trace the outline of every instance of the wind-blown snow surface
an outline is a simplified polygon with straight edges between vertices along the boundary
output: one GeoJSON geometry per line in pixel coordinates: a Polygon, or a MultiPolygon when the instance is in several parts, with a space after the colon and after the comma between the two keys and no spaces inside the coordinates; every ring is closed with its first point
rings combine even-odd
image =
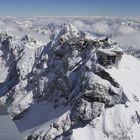
{"type": "Polygon", "coordinates": [[[73,140],[94,140],[139,140],[140,122],[140,97],[139,93],[140,91],[139,72],[140,68],[139,53],[139,49],[140,19],[127,19],[100,17],[74,18],[47,18],[43,17],[37,18],[8,18],[0,18],[0,28],[1,32],[0,37],[0,89],[1,101],[6,105],[7,105],[9,113],[15,122],[25,139],[30,140],[64,140],[68,139],[73,140]],[[99,48],[108,49],[119,46],[125,49],[127,54],[123,54],[121,61],[118,64],[107,67],[101,65],[96,55],[99,48]],[[109,40],[104,41],[104,37],[109,37],[109,40]]]}

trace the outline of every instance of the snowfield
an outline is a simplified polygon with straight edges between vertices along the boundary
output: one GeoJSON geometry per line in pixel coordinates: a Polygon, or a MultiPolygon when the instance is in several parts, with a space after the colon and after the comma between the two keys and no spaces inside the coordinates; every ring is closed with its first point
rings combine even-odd
{"type": "Polygon", "coordinates": [[[15,123],[25,140],[112,140],[139,140],[140,134],[140,61],[140,18],[120,18],[98,17],[74,17],[76,18],[55,17],[21,18],[11,17],[0,18],[0,101],[7,107],[9,114],[15,123]]]}
{"type": "Polygon", "coordinates": [[[127,96],[130,101],[134,101],[136,97],[137,98],[140,99],[140,93],[139,95],[140,89],[140,84],[139,80],[140,76],[139,74],[140,66],[140,61],[132,56],[128,55],[124,55],[118,67],[118,68],[113,67],[112,69],[108,69],[107,71],[121,84],[123,88],[125,93],[127,93],[127,96]]]}
{"type": "Polygon", "coordinates": [[[112,67],[111,69],[107,69],[107,70],[112,76],[114,78],[121,84],[126,95],[127,95],[128,101],[125,105],[117,105],[111,108],[105,110],[100,117],[93,120],[93,127],[90,125],[85,126],[87,127],[75,129],[74,128],[71,140],[79,140],[77,139],[86,140],[94,140],[92,139],[98,140],[102,139],[103,140],[127,140],[131,139],[134,140],[138,140],[140,136],[139,132],[140,128],[140,124],[139,126],[140,120],[140,106],[139,102],[140,96],[140,85],[139,81],[140,77],[139,73],[140,67],[140,61],[135,58],[132,56],[128,55],[124,55],[118,67],[112,67]]]}

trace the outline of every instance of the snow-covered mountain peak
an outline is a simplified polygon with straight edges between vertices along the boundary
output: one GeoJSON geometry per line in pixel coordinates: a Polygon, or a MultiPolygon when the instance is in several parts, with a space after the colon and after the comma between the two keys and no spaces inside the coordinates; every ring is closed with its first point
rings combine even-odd
{"type": "Polygon", "coordinates": [[[30,29],[32,26],[32,22],[27,20],[25,21],[20,22],[22,21],[14,21],[20,26],[18,27],[22,30],[28,30],[26,31],[30,30],[30,29]]]}
{"type": "Polygon", "coordinates": [[[70,23],[68,24],[64,24],[64,29],[66,33],[69,32],[73,35],[74,35],[78,34],[78,30],[77,27],[76,27],[70,23]]]}
{"type": "Polygon", "coordinates": [[[2,41],[6,40],[11,41],[12,40],[12,36],[6,33],[1,33],[0,36],[0,41],[2,41]]]}
{"type": "Polygon", "coordinates": [[[66,24],[64,23],[61,27],[59,32],[58,33],[58,37],[56,38],[62,38],[66,40],[70,39],[68,38],[79,36],[78,33],[79,35],[79,30],[74,26],[71,24],[66,24]]]}
{"type": "MultiPolygon", "coordinates": [[[[140,79],[139,74],[140,64],[139,60],[130,55],[126,55],[124,51],[121,48],[121,44],[114,40],[112,36],[102,36],[102,34],[96,33],[94,35],[94,25],[90,26],[90,31],[84,27],[82,23],[79,29],[73,22],[58,21],[56,24],[52,19],[49,22],[43,19],[37,20],[28,18],[24,21],[29,21],[33,24],[28,28],[28,32],[25,28],[21,32],[18,27],[11,26],[13,30],[10,29],[11,34],[0,34],[0,88],[1,88],[0,93],[1,96],[0,101],[8,107],[9,113],[24,136],[26,140],[63,140],[67,139],[72,140],[94,140],[121,140],[139,140],[140,107],[139,102],[140,98],[139,93],[140,89],[139,80],[140,79]]],[[[10,19],[5,20],[4,24],[10,23],[12,26],[17,20],[17,24],[21,24],[23,19],[18,21],[16,18],[14,20],[10,19]]],[[[108,29],[104,21],[102,30],[105,32],[105,26],[108,29]]],[[[114,20],[109,20],[109,23],[114,22],[114,20]]]]}
{"type": "Polygon", "coordinates": [[[20,43],[28,46],[37,47],[41,47],[43,44],[39,41],[28,35],[24,35],[21,39],[20,41],[22,42],[20,43]]]}

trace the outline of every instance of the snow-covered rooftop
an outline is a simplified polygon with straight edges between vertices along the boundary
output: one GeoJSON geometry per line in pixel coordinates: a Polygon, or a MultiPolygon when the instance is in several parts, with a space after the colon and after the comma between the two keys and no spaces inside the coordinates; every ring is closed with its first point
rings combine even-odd
{"type": "Polygon", "coordinates": [[[116,53],[112,51],[109,49],[99,49],[98,52],[101,53],[106,54],[104,55],[116,56],[116,53]]]}

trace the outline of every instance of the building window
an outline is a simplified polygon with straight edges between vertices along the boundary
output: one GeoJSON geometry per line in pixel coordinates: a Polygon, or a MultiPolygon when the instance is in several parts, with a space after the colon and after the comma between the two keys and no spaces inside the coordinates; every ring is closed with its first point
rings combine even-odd
{"type": "Polygon", "coordinates": [[[112,61],[112,63],[115,63],[116,57],[114,56],[107,56],[108,61],[112,61]]]}

